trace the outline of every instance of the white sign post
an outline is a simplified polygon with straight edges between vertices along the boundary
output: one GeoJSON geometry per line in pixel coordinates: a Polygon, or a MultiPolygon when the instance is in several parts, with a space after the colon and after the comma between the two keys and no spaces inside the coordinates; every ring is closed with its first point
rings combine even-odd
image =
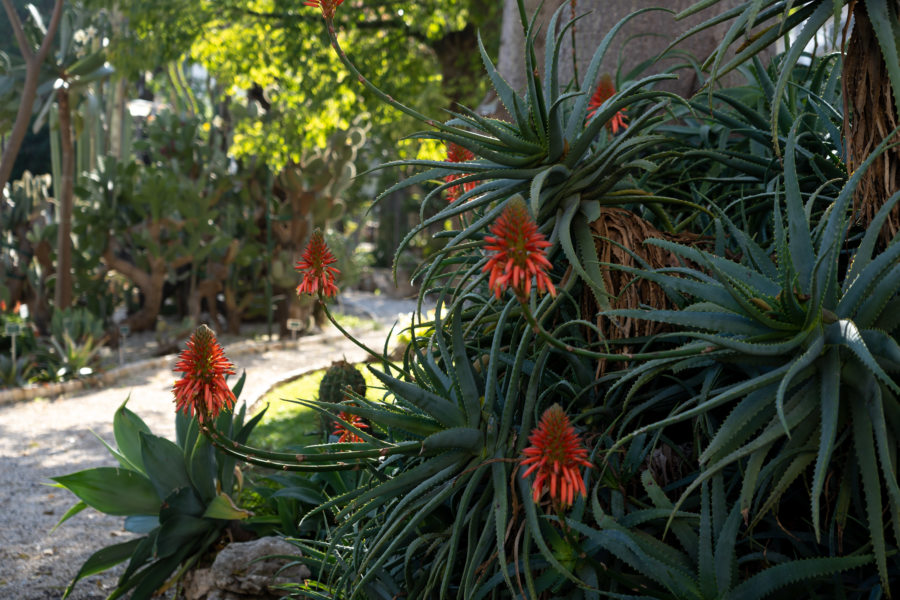
{"type": "Polygon", "coordinates": [[[303,325],[301,319],[287,319],[287,327],[291,332],[292,341],[296,341],[297,332],[301,330],[303,325]]]}
{"type": "Polygon", "coordinates": [[[121,366],[124,362],[123,355],[123,347],[126,339],[130,332],[130,329],[128,325],[119,325],[119,331],[120,337],[118,345],[118,361],[121,366]]]}
{"type": "Polygon", "coordinates": [[[22,325],[17,323],[8,323],[5,324],[4,331],[4,335],[11,337],[11,342],[12,360],[14,372],[17,372],[17,368],[16,364],[17,356],[16,339],[22,332],[22,325]]]}

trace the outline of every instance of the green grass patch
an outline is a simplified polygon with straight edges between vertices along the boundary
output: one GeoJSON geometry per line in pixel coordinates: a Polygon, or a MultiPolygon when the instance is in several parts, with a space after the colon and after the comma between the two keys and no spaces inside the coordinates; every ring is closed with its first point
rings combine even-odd
{"type": "MultiPolygon", "coordinates": [[[[325,441],[322,422],[317,412],[298,403],[287,401],[296,399],[313,400],[318,399],[318,389],[326,370],[322,369],[305,375],[276,387],[261,399],[260,406],[270,405],[265,415],[250,436],[249,445],[269,450],[284,450],[294,447],[320,443],[325,441]]],[[[367,399],[378,401],[383,397],[384,390],[381,384],[364,365],[356,365],[363,374],[367,385],[367,399]]]]}

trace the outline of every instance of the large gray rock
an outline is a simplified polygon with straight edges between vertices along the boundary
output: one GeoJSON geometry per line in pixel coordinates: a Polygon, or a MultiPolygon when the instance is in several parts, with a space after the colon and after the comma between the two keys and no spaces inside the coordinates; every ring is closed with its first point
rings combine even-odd
{"type": "Polygon", "coordinates": [[[296,547],[278,537],[265,537],[253,541],[232,543],[226,546],[218,555],[209,569],[195,569],[186,575],[184,583],[186,600],[274,600],[287,594],[272,587],[283,583],[299,582],[310,577],[311,573],[305,565],[297,564],[284,568],[293,561],[285,558],[265,558],[275,555],[301,557],[296,547]]]}

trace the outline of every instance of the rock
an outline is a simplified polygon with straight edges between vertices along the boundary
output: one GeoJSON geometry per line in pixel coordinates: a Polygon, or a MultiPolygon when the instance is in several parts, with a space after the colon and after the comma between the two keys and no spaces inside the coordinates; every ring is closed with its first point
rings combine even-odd
{"type": "Polygon", "coordinates": [[[280,571],[291,560],[283,558],[262,558],[273,555],[301,556],[298,549],[282,539],[274,536],[246,542],[231,543],[219,553],[210,568],[194,570],[186,575],[184,582],[184,596],[189,600],[272,600],[285,596],[287,592],[271,589],[271,586],[300,581],[309,577],[311,573],[305,565],[293,565],[280,571]]]}

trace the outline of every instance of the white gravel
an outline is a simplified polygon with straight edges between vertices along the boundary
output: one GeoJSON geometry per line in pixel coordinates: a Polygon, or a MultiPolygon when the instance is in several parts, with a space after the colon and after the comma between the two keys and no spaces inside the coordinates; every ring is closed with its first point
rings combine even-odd
{"type": "MultiPolygon", "coordinates": [[[[122,529],[122,517],[110,517],[88,508],[51,533],[51,528],[76,500],[67,490],[50,487],[51,477],[99,466],[110,466],[115,463],[92,431],[113,445],[112,420],[115,409],[130,395],[128,406],[144,420],[154,433],[174,439],[174,407],[171,391],[175,376],[171,370],[176,358],[173,354],[170,366],[129,376],[104,389],[87,390],[71,395],[0,406],[0,537],[0,599],[19,600],[58,599],[85,559],[102,547],[127,540],[130,535],[122,529]]],[[[326,335],[299,339],[295,348],[229,356],[239,370],[247,369],[247,381],[241,398],[251,404],[275,383],[302,372],[323,368],[343,356],[350,361],[364,360],[364,353],[332,329],[326,335]]],[[[383,322],[392,323],[397,314],[413,310],[416,303],[354,294],[344,302],[360,306],[383,322]]],[[[113,589],[120,569],[81,580],[70,597],[74,600],[102,600],[113,589]]],[[[381,349],[388,327],[364,333],[361,338],[372,347],[381,349]]]]}

